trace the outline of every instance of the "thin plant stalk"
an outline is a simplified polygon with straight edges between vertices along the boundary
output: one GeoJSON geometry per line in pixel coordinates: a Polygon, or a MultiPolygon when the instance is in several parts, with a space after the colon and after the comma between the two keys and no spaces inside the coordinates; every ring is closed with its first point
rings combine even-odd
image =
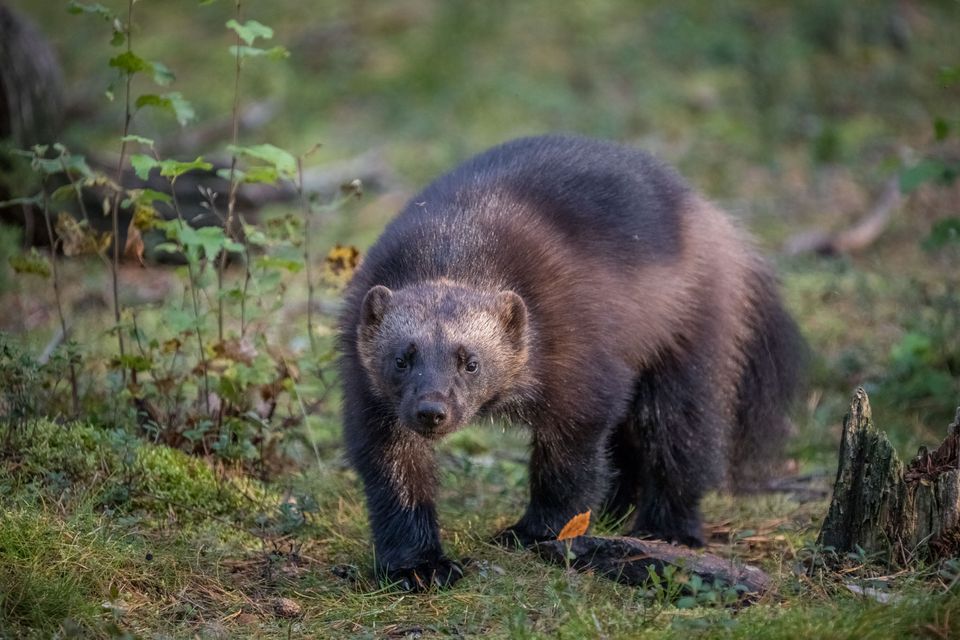
{"type": "MultiPolygon", "coordinates": [[[[240,78],[242,65],[241,54],[241,41],[240,34],[236,33],[235,41],[234,89],[232,111],[232,143],[235,148],[238,143],[239,137],[239,120],[240,78]]],[[[229,239],[236,241],[233,230],[235,225],[236,197],[239,183],[236,179],[236,172],[238,159],[236,153],[232,153],[229,175],[230,190],[228,196],[227,215],[225,225],[225,233],[229,239]]],[[[227,250],[222,250],[220,257],[217,271],[218,277],[218,289],[220,294],[218,302],[218,336],[221,343],[224,339],[224,307],[223,284],[227,258],[227,250]]],[[[241,297],[241,336],[245,333],[246,324],[245,299],[241,297]]],[[[238,23],[241,17],[242,4],[241,0],[237,0],[235,4],[235,15],[238,23]]],[[[245,287],[250,278],[249,258],[245,262],[245,287]]]]}
{"type": "MultiPolygon", "coordinates": [[[[119,210],[122,191],[118,189],[114,197],[111,210],[113,241],[113,252],[111,269],[114,315],[117,331],[120,356],[123,360],[125,350],[121,322],[121,309],[119,301],[119,286],[118,282],[120,249],[119,242],[119,210]]],[[[126,158],[127,148],[127,139],[132,118],[131,101],[131,92],[132,74],[128,71],[125,75],[124,100],[125,105],[120,152],[116,170],[117,184],[122,184],[123,169],[126,158]]],[[[134,0],[128,0],[127,22],[124,28],[126,37],[126,50],[128,54],[132,52],[132,21],[134,0]]],[[[122,368],[123,381],[126,385],[126,370],[122,368]]]]}
{"type": "MultiPolygon", "coordinates": [[[[191,297],[197,335],[199,354],[203,368],[204,394],[205,407],[208,415],[210,414],[210,396],[208,372],[208,365],[203,342],[203,335],[199,305],[199,299],[197,291],[197,279],[195,275],[192,262],[188,256],[186,261],[190,286],[191,297]]],[[[176,178],[172,178],[171,184],[172,199],[177,219],[182,228],[186,226],[178,201],[175,188],[176,178]]],[[[184,246],[177,239],[182,251],[184,246]]]]}
{"type": "Polygon", "coordinates": [[[302,157],[297,157],[297,189],[304,217],[304,264],[307,287],[307,309],[306,316],[308,336],[312,355],[316,356],[317,347],[313,323],[314,285],[312,277],[310,248],[311,244],[311,226],[312,218],[311,211],[306,198],[304,190],[302,157]]]}
{"type": "MultiPolygon", "coordinates": [[[[56,256],[57,240],[54,234],[50,218],[49,201],[46,186],[46,180],[44,180],[43,189],[43,211],[50,244],[50,257],[53,285],[58,315],[64,340],[68,339],[69,334],[62,304],[59,275],[56,256]]],[[[78,382],[74,364],[68,353],[69,374],[70,378],[73,411],[74,415],[79,415],[80,409],[78,382]]]]}

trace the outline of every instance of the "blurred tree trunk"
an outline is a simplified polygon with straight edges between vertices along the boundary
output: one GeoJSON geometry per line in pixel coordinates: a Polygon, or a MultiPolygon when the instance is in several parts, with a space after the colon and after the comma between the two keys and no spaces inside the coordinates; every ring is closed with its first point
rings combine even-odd
{"type": "Polygon", "coordinates": [[[55,54],[48,41],[32,23],[0,2],[0,138],[12,140],[15,145],[26,146],[54,141],[60,130],[64,103],[62,73],[55,54]]]}
{"type": "MultiPolygon", "coordinates": [[[[26,148],[36,144],[48,144],[57,140],[63,119],[64,92],[62,74],[54,51],[42,33],[27,19],[0,2],[0,201],[16,196],[27,195],[19,192],[22,188],[23,171],[4,149],[5,144],[17,148],[26,148]]],[[[42,225],[37,223],[37,212],[29,207],[0,208],[0,221],[23,226],[25,243],[32,244],[37,240],[46,241],[46,232],[42,225]]]]}
{"type": "Polygon", "coordinates": [[[956,555],[960,548],[960,408],[944,442],[932,453],[923,447],[905,470],[885,434],[874,425],[868,398],[864,390],[858,388],[844,423],[837,474],[831,504],[819,536],[819,542],[841,552],[857,551],[857,546],[866,552],[894,562],[907,563],[917,558],[934,559],[956,555]]]}

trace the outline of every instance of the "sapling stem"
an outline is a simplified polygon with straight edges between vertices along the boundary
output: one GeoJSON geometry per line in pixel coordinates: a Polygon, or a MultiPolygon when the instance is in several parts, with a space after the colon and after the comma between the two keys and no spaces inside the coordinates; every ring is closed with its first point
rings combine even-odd
{"type": "MultiPolygon", "coordinates": [[[[50,258],[53,286],[57,310],[64,341],[68,339],[69,333],[63,309],[58,267],[57,266],[56,252],[58,243],[54,234],[50,218],[49,201],[46,185],[46,178],[44,178],[42,187],[43,199],[43,212],[50,244],[50,258]]],[[[75,367],[73,362],[68,353],[68,360],[73,412],[75,416],[80,414],[80,407],[78,385],[75,367]]]]}

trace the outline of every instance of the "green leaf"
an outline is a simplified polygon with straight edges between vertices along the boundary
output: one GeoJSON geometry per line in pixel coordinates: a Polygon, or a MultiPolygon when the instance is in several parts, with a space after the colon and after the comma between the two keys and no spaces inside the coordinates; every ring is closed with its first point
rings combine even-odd
{"type": "Polygon", "coordinates": [[[232,154],[262,161],[274,167],[284,177],[291,178],[296,174],[297,170],[296,158],[288,152],[271,144],[262,144],[250,146],[243,146],[229,145],[227,149],[232,154]]]}
{"type": "Polygon", "coordinates": [[[202,425],[201,428],[187,430],[181,433],[183,436],[192,442],[200,441],[209,430],[206,425],[202,425]]]}
{"type": "Polygon", "coordinates": [[[195,118],[195,113],[192,106],[179,92],[171,92],[163,95],[151,94],[145,94],[138,97],[135,103],[137,109],[148,107],[158,108],[167,111],[173,115],[181,126],[185,126],[189,122],[195,118]]]}
{"type": "Polygon", "coordinates": [[[136,174],[140,179],[145,181],[149,179],[149,172],[160,163],[154,158],[143,154],[134,154],[130,156],[130,162],[136,174]]]}
{"type": "Polygon", "coordinates": [[[923,247],[928,250],[934,250],[939,249],[949,244],[956,244],[960,245],[960,217],[952,217],[939,220],[935,223],[929,235],[923,242],[923,247]]]}
{"type": "Polygon", "coordinates": [[[259,229],[251,225],[243,225],[244,237],[247,243],[255,246],[266,247],[269,243],[267,236],[259,229]]]}
{"type": "Polygon", "coordinates": [[[231,171],[230,167],[218,169],[215,174],[220,178],[227,181],[231,181],[231,177],[238,182],[243,182],[245,174],[245,172],[236,167],[231,171]]]}
{"type": "Polygon", "coordinates": [[[900,173],[900,189],[902,193],[907,194],[917,189],[925,183],[939,178],[943,176],[946,168],[942,162],[930,159],[920,160],[916,165],[900,173]]]}
{"type": "Polygon", "coordinates": [[[30,252],[11,256],[9,259],[9,263],[16,273],[23,273],[37,275],[45,278],[50,276],[51,272],[50,263],[46,257],[38,252],[36,248],[31,248],[30,252]]]}
{"type": "Polygon", "coordinates": [[[246,58],[266,57],[272,60],[281,60],[289,57],[289,52],[285,47],[277,46],[267,49],[249,46],[242,46],[238,47],[234,45],[229,47],[230,54],[235,57],[246,58]]]}
{"type": "Polygon", "coordinates": [[[58,160],[62,161],[61,169],[65,168],[69,174],[78,174],[85,178],[93,177],[93,173],[83,156],[76,155],[66,155],[66,148],[61,148],[61,156],[58,160]]]}
{"type": "Polygon", "coordinates": [[[180,250],[177,244],[170,242],[162,242],[164,243],[159,243],[154,247],[154,251],[160,252],[171,253],[178,253],[180,250]]]}
{"type": "Polygon", "coordinates": [[[290,259],[286,259],[270,256],[261,256],[256,259],[254,264],[257,269],[282,269],[294,273],[299,272],[303,267],[303,263],[290,259]]]}
{"type": "Polygon", "coordinates": [[[155,143],[153,139],[152,139],[137,135],[131,134],[121,138],[121,142],[134,142],[148,147],[152,149],[155,143]]]}
{"type": "Polygon", "coordinates": [[[126,369],[132,369],[141,372],[150,370],[152,366],[152,360],[148,357],[137,354],[126,354],[117,358],[117,363],[122,367],[126,369]]]}
{"type": "Polygon", "coordinates": [[[77,15],[84,13],[93,14],[111,22],[115,17],[112,11],[101,3],[85,4],[74,0],[70,0],[67,9],[69,13],[77,15]]]}
{"type": "Polygon", "coordinates": [[[703,582],[701,577],[696,574],[691,575],[687,587],[695,593],[699,592],[703,586],[703,582]]]}
{"type": "Polygon", "coordinates": [[[240,39],[248,45],[252,45],[257,38],[270,39],[273,37],[273,29],[255,20],[249,20],[242,25],[234,19],[230,19],[226,24],[226,27],[236,32],[240,39]]]}
{"type": "Polygon", "coordinates": [[[203,249],[205,257],[212,258],[219,254],[224,247],[227,239],[223,229],[219,227],[212,226],[210,227],[203,227],[196,230],[195,237],[203,249]]]}
{"type": "Polygon", "coordinates": [[[60,159],[48,159],[37,157],[33,159],[31,165],[34,170],[44,175],[55,175],[63,172],[63,167],[59,160],[60,159]]]}
{"type": "Polygon", "coordinates": [[[686,596],[678,599],[675,605],[678,609],[691,609],[697,606],[697,599],[693,597],[686,596]]]}
{"type": "Polygon", "coordinates": [[[241,175],[237,175],[235,170],[235,178],[240,182],[248,184],[275,184],[279,179],[279,172],[272,166],[253,166],[241,175]]]}
{"type": "Polygon", "coordinates": [[[4,201],[0,201],[0,209],[9,207],[20,206],[42,206],[43,200],[43,193],[38,193],[33,196],[25,197],[19,197],[4,201]]]}
{"type": "Polygon", "coordinates": [[[129,51],[120,54],[110,59],[109,66],[115,68],[128,75],[132,75],[141,72],[147,72],[152,71],[152,65],[135,54],[129,51]]]}
{"type": "Polygon", "coordinates": [[[188,172],[194,170],[210,170],[213,166],[212,164],[203,160],[202,157],[197,157],[194,161],[188,162],[183,162],[172,160],[163,160],[160,164],[161,176],[175,179],[188,172]]]}
{"type": "Polygon", "coordinates": [[[123,206],[127,207],[133,205],[138,205],[145,206],[152,205],[158,201],[167,204],[172,203],[172,198],[169,194],[150,189],[132,189],[128,191],[129,197],[123,201],[123,206]]]}
{"type": "Polygon", "coordinates": [[[153,80],[157,85],[164,86],[168,85],[175,79],[175,75],[173,73],[165,64],[155,61],[150,63],[152,67],[153,80]]]}
{"type": "MultiPolygon", "coordinates": [[[[126,51],[110,59],[109,66],[117,69],[127,75],[132,75],[143,72],[151,74],[155,83],[161,86],[168,86],[174,79],[174,75],[167,66],[159,62],[152,62],[145,60],[134,53],[130,51],[126,51]]],[[[117,38],[115,33],[113,43],[117,38]]]]}
{"type": "Polygon", "coordinates": [[[73,200],[77,194],[75,188],[71,182],[56,189],[50,196],[50,200],[54,202],[65,202],[73,200]]]}
{"type": "Polygon", "coordinates": [[[192,252],[199,258],[197,251],[202,249],[202,254],[208,258],[213,258],[223,250],[230,241],[226,236],[222,228],[213,226],[195,229],[176,220],[176,224],[165,227],[168,237],[179,239],[180,244],[187,250],[188,255],[192,252]]]}
{"type": "Polygon", "coordinates": [[[939,79],[942,86],[948,87],[954,84],[960,83],[960,65],[954,66],[945,66],[940,68],[939,75],[939,79]]]}
{"type": "Polygon", "coordinates": [[[933,123],[936,141],[942,141],[949,135],[950,127],[949,123],[942,117],[935,118],[933,123]]]}

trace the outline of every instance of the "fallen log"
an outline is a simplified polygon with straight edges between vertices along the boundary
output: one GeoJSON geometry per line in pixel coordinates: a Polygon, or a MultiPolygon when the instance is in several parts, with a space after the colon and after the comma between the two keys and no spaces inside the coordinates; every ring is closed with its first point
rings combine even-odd
{"type": "Polygon", "coordinates": [[[651,570],[661,576],[666,567],[672,566],[712,583],[720,582],[729,587],[742,585],[748,594],[763,594],[771,589],[771,578],[760,569],[709,553],[675,545],[664,541],[622,537],[579,536],[568,540],[557,540],[538,543],[534,548],[540,557],[552,563],[566,565],[582,571],[591,571],[621,583],[636,586],[648,583],[651,570]]]}
{"type": "Polygon", "coordinates": [[[837,474],[831,503],[818,538],[819,543],[841,553],[862,550],[876,559],[905,565],[916,559],[934,560],[955,555],[960,551],[960,408],[944,442],[932,453],[923,448],[905,469],[883,431],[875,427],[867,393],[860,387],[855,393],[844,423],[837,474]]]}

